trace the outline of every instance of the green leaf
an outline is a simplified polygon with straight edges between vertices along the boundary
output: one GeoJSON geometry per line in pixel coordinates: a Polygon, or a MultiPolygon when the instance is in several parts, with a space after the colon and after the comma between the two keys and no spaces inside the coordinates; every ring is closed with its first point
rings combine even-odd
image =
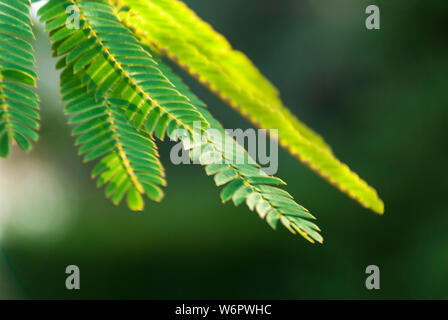
{"type": "Polygon", "coordinates": [[[220,186],[229,182],[237,178],[238,176],[238,172],[234,169],[230,167],[227,168],[221,171],[216,175],[215,176],[215,182],[217,186],[220,186]]]}
{"type": "Polygon", "coordinates": [[[131,187],[127,194],[127,203],[129,208],[134,211],[142,211],[144,208],[144,202],[142,197],[138,191],[135,187],[131,187]]]}
{"type": "Polygon", "coordinates": [[[244,180],[242,179],[237,179],[228,184],[222,191],[221,194],[221,198],[223,202],[226,202],[232,198],[232,197],[235,193],[237,191],[242,187],[244,186],[244,180]]]}
{"type": "MultiPolygon", "coordinates": [[[[10,140],[8,135],[7,132],[3,132],[0,137],[0,157],[6,157],[9,155],[10,147],[10,140]]],[[[1,129],[1,125],[0,128],[1,129]]],[[[0,131],[1,133],[1,130],[0,131]]]]}

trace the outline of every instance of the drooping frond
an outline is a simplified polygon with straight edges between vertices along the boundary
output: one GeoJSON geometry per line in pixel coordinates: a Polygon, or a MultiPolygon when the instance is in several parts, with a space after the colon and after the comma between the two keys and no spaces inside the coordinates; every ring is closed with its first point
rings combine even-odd
{"type": "Polygon", "coordinates": [[[268,129],[278,129],[278,137],[280,144],[301,161],[324,178],[364,206],[378,213],[383,213],[384,205],[375,190],[336,158],[323,139],[295,117],[283,104],[276,89],[266,80],[245,55],[233,49],[225,38],[216,32],[182,2],[177,0],[109,0],[122,9],[121,16],[122,21],[134,30],[145,44],[164,54],[200,81],[250,120],[256,125],[268,129]]]}
{"type": "MultiPolygon", "coordinates": [[[[106,194],[117,205],[125,195],[130,210],[142,210],[144,206],[143,194],[154,201],[161,201],[163,193],[160,187],[165,185],[164,173],[153,138],[140,126],[136,129],[130,124],[124,110],[114,104],[114,100],[118,96],[129,101],[141,101],[137,87],[128,74],[131,70],[124,71],[109,50],[114,43],[116,50],[121,46],[125,52],[127,47],[118,45],[121,38],[118,30],[117,39],[107,48],[83,18],[79,29],[71,28],[66,24],[67,18],[66,8],[75,3],[71,1],[51,1],[41,8],[39,13],[46,22],[46,27],[50,32],[54,56],[62,56],[56,67],[65,69],[61,77],[61,90],[64,100],[68,102],[65,111],[71,116],[70,123],[76,125],[73,134],[78,136],[76,143],[79,147],[79,152],[86,162],[100,159],[93,171],[92,176],[97,179],[97,186],[107,185],[105,189],[106,194]]],[[[130,48],[127,56],[140,54],[146,57],[144,51],[130,48]]],[[[131,116],[138,113],[141,109],[128,112],[131,116]]],[[[142,64],[147,62],[143,59],[133,59],[142,64]]],[[[139,67],[135,62],[136,73],[139,67]]]]}
{"type": "Polygon", "coordinates": [[[87,91],[86,87],[80,80],[79,76],[73,76],[73,65],[68,65],[61,75],[61,92],[63,96],[63,100],[68,102],[65,108],[65,113],[70,116],[70,124],[76,125],[72,133],[77,136],[76,144],[79,148],[79,154],[83,156],[85,162],[99,160],[92,173],[92,177],[97,179],[97,187],[107,185],[105,189],[106,196],[112,200],[114,204],[118,204],[126,196],[128,206],[131,210],[139,211],[144,209],[144,201],[141,195],[146,195],[150,200],[159,201],[164,197],[160,186],[166,186],[164,170],[160,162],[156,145],[152,137],[145,133],[137,131],[129,124],[123,111],[105,98],[97,98],[87,91]]]}
{"type": "MultiPolygon", "coordinates": [[[[207,175],[213,176],[217,186],[225,186],[221,193],[221,198],[224,203],[231,200],[237,206],[245,202],[251,211],[256,211],[261,219],[265,220],[275,230],[279,221],[294,234],[298,233],[312,243],[316,241],[322,243],[323,239],[319,233],[320,229],[309,220],[314,218],[307,209],[296,203],[291,195],[278,187],[287,184],[279,178],[267,175],[243,147],[236,142],[233,137],[229,136],[219,122],[202,105],[195,107],[210,124],[210,129],[202,133],[201,137],[193,136],[193,141],[190,140],[191,135],[177,131],[170,138],[174,140],[181,139],[185,149],[189,150],[191,158],[198,163],[204,165],[207,175]]],[[[183,88],[183,92],[189,92],[189,89],[175,73],[166,65],[162,61],[158,61],[160,67],[166,77],[172,82],[183,88]]],[[[191,100],[199,100],[194,94],[190,93],[191,100]]]]}
{"type": "Polygon", "coordinates": [[[0,157],[7,157],[10,151],[10,146],[13,141],[26,151],[31,150],[31,141],[35,141],[39,138],[36,132],[39,128],[39,113],[38,96],[29,86],[36,86],[35,60],[32,47],[26,40],[34,39],[29,12],[31,3],[27,0],[0,0],[0,157]]]}
{"type": "Polygon", "coordinates": [[[230,138],[221,126],[210,114],[206,109],[198,108],[210,123],[212,128],[220,132],[218,143],[214,139],[210,139],[204,144],[191,150],[191,155],[206,166],[207,175],[214,175],[214,179],[217,186],[226,185],[220,194],[223,202],[232,200],[236,206],[245,202],[251,211],[256,211],[261,219],[265,219],[272,228],[276,229],[279,221],[289,230],[293,233],[298,233],[312,243],[316,241],[322,243],[324,238],[319,234],[320,229],[313,223],[308,220],[315,219],[304,207],[296,203],[292,196],[287,192],[278,187],[287,184],[279,178],[267,175],[235,140],[231,139],[230,142],[232,151],[229,158],[229,148],[228,143],[221,143],[230,138]],[[238,157],[244,161],[237,161],[238,157]]]}
{"type": "MultiPolygon", "coordinates": [[[[209,148],[218,152],[222,151],[219,146],[208,134],[206,128],[212,119],[216,128],[220,127],[203,108],[194,105],[193,100],[200,105],[204,104],[188,91],[178,76],[171,74],[168,67],[155,61],[133,36],[117,19],[107,1],[77,1],[51,0],[48,4],[40,10],[41,19],[46,21],[56,55],[64,57],[57,66],[66,68],[67,82],[63,88],[66,100],[82,97],[87,91],[95,107],[91,110],[89,106],[85,111],[73,117],[72,122],[84,121],[75,131],[79,133],[87,126],[100,122],[99,126],[107,126],[108,117],[101,114],[106,110],[126,117],[136,130],[154,134],[162,139],[167,135],[174,140],[182,138],[185,146],[200,133],[206,136],[199,145],[191,144],[192,156],[199,154],[199,158],[203,158],[209,148]],[[80,30],[69,30],[64,24],[65,6],[74,4],[80,7],[80,30]],[[68,81],[73,73],[79,80],[68,81]],[[98,106],[98,102],[104,101],[107,105],[98,106]],[[186,135],[177,135],[181,131],[186,131],[186,135]],[[122,114],[114,110],[123,110],[122,114]]],[[[227,169],[207,166],[207,174],[213,174],[218,185],[230,183],[222,192],[223,202],[233,198],[237,204],[245,201],[251,209],[256,211],[274,227],[280,221],[293,232],[301,234],[311,241],[322,241],[317,227],[306,219],[312,217],[304,208],[295,203],[287,193],[273,186],[283,184],[281,180],[267,175],[256,165],[245,165],[237,166],[230,163],[227,169]],[[250,189],[240,190],[237,184],[241,183],[250,189]]],[[[85,102],[70,102],[66,110],[71,113],[85,107],[85,102]]],[[[83,152],[89,152],[89,137],[78,139],[83,152]]],[[[112,148],[118,140],[111,139],[112,148]]]]}
{"type": "Polygon", "coordinates": [[[207,123],[200,113],[195,109],[190,100],[179,92],[174,85],[166,78],[150,55],[140,44],[127,27],[123,26],[112,9],[106,1],[51,0],[39,11],[40,19],[46,22],[46,26],[53,44],[53,49],[56,56],[66,56],[64,63],[73,64],[73,71],[75,75],[82,73],[82,81],[96,98],[106,97],[111,101],[124,101],[136,109],[127,108],[126,115],[138,130],[146,128],[147,132],[153,133],[161,139],[174,130],[179,127],[192,130],[194,122],[200,122],[203,127],[207,127],[207,123]],[[66,7],[74,5],[80,10],[80,29],[66,27],[66,7]]]}

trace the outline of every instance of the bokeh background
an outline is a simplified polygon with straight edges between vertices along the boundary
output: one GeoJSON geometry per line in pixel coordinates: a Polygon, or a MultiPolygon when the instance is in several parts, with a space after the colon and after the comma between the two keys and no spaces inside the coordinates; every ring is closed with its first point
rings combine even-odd
{"type": "MultiPolygon", "coordinates": [[[[231,203],[222,206],[215,183],[198,166],[173,166],[169,160],[170,143],[159,144],[167,171],[169,186],[162,204],[149,204],[144,212],[137,214],[129,212],[125,205],[113,206],[90,178],[91,165],[84,165],[77,155],[58,92],[58,79],[48,47],[48,40],[41,27],[36,25],[38,40],[35,44],[39,64],[42,125],[40,141],[31,154],[25,155],[17,149],[11,158],[0,161],[0,298],[55,299],[107,298],[148,299],[448,299],[448,218],[447,189],[448,19],[447,1],[275,0],[188,0],[188,4],[228,38],[236,48],[247,53],[280,90],[285,103],[303,120],[325,136],[339,157],[378,190],[387,206],[383,218],[366,210],[329,185],[281,149],[279,176],[288,182],[287,190],[316,215],[325,239],[324,245],[312,245],[284,230],[276,232],[243,206],[235,209],[231,203]],[[381,31],[367,31],[364,25],[366,6],[377,3],[381,10],[381,31]],[[65,290],[65,267],[74,263],[81,268],[81,291],[65,290]],[[381,290],[367,291],[364,285],[366,265],[379,265],[381,272],[381,290]]],[[[247,128],[249,124],[215,97],[186,77],[187,81],[227,128],[247,128]]]]}

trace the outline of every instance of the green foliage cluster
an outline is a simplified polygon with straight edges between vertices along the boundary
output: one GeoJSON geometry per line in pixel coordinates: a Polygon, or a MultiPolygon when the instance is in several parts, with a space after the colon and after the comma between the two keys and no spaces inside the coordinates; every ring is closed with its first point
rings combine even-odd
{"type": "MultiPolygon", "coordinates": [[[[293,233],[298,233],[311,242],[323,242],[319,229],[311,220],[315,218],[280,187],[286,185],[283,180],[266,174],[236,141],[231,140],[232,148],[245,156],[246,164],[238,164],[227,158],[222,146],[206,129],[213,128],[225,139],[226,133],[221,125],[210,113],[205,105],[161,59],[167,57],[183,68],[256,125],[266,129],[279,128],[279,143],[322,176],[364,206],[382,214],[385,207],[376,192],[347,167],[338,160],[323,139],[295,117],[281,102],[277,89],[264,78],[245,55],[232,49],[229,43],[204,22],[182,2],[175,0],[134,0],[130,1],[94,0],[49,0],[37,13],[51,38],[53,55],[59,58],[57,68],[62,70],[60,79],[61,95],[66,103],[65,112],[70,118],[69,123],[74,125],[73,134],[77,136],[76,145],[85,162],[97,161],[92,173],[99,187],[105,185],[105,193],[116,205],[125,198],[130,210],[143,210],[146,196],[149,200],[162,201],[165,183],[165,172],[159,157],[155,139],[181,141],[190,154],[191,158],[204,166],[207,175],[213,176],[217,186],[225,186],[220,194],[223,202],[232,200],[236,206],[244,203],[275,229],[279,222],[293,233]],[[67,23],[70,17],[68,8],[76,8],[79,20],[79,28],[67,23]]],[[[0,0],[0,152],[0,156],[7,156],[13,140],[26,151],[31,149],[30,140],[37,140],[38,118],[38,96],[27,86],[35,84],[34,60],[32,49],[24,39],[33,38],[29,14],[30,2],[26,0],[15,1],[13,5],[0,0]]]]}
{"type": "Polygon", "coordinates": [[[38,98],[36,94],[29,86],[36,86],[35,60],[32,47],[27,40],[34,38],[31,26],[31,20],[29,15],[30,3],[26,0],[11,1],[1,0],[0,5],[0,157],[5,157],[9,155],[11,142],[15,141],[23,150],[27,151],[31,150],[31,141],[35,141],[39,138],[36,132],[39,128],[38,98]]]}

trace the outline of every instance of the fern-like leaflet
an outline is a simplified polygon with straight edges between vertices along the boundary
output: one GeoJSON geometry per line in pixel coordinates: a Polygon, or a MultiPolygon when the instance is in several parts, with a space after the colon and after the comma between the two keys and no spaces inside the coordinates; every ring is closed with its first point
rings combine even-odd
{"type": "MultiPolygon", "coordinates": [[[[206,158],[210,153],[222,155],[221,159],[216,158],[216,161],[205,161],[207,175],[214,175],[217,186],[226,185],[221,194],[222,201],[225,202],[232,200],[236,206],[245,202],[251,211],[255,211],[259,214],[260,218],[265,219],[272,228],[276,229],[279,221],[289,230],[293,233],[298,233],[311,242],[317,241],[322,243],[323,239],[319,233],[320,229],[308,219],[315,219],[308,210],[296,203],[291,195],[285,191],[277,187],[287,184],[279,178],[267,175],[250,157],[243,148],[233,141],[233,150],[232,155],[237,155],[246,154],[246,161],[241,164],[235,161],[235,157],[229,158],[226,157],[226,146],[220,143],[216,144],[214,140],[209,141],[200,149],[206,152],[200,151],[195,153],[195,149],[192,149],[192,155],[200,160],[204,157],[204,153],[206,158]]],[[[211,114],[205,109],[199,108],[212,127],[220,132],[220,141],[226,140],[226,134],[219,122],[212,118],[211,114]]]]}
{"type": "Polygon", "coordinates": [[[29,86],[36,86],[35,60],[32,47],[27,40],[35,39],[31,28],[30,9],[30,2],[26,0],[16,0],[12,1],[0,0],[0,157],[8,156],[12,141],[16,142],[23,150],[28,151],[32,148],[31,141],[36,141],[38,137],[39,121],[40,117],[39,112],[38,96],[29,86]]]}
{"type": "Polygon", "coordinates": [[[73,76],[73,65],[68,65],[61,75],[61,91],[63,95],[63,100],[69,101],[65,108],[65,112],[71,117],[69,123],[76,124],[73,134],[78,136],[76,143],[79,147],[79,153],[84,156],[85,162],[101,159],[93,170],[92,177],[97,178],[97,186],[100,187],[107,184],[106,190],[106,196],[111,198],[114,204],[118,204],[126,194],[128,207],[132,210],[139,211],[144,209],[144,201],[141,195],[145,194],[149,198],[155,201],[160,201],[163,197],[163,193],[159,186],[166,186],[164,171],[159,159],[156,145],[152,137],[144,132],[139,132],[129,124],[123,111],[104,98],[95,98],[77,76],[73,76]]]}

